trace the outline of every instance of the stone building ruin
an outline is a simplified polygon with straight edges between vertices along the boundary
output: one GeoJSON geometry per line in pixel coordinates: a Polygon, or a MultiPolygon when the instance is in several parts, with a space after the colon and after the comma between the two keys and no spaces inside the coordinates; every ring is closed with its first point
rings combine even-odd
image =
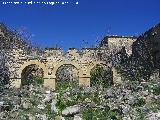
{"type": "MultiPolygon", "coordinates": [[[[92,69],[93,68],[97,65],[105,65],[109,66],[111,64],[106,62],[98,59],[96,54],[98,50],[97,48],[86,48],[82,49],[79,51],[76,49],[72,48],[67,51],[67,53],[64,53],[63,50],[55,48],[46,48],[44,52],[43,56],[29,56],[24,53],[23,50],[19,49],[15,49],[12,53],[15,58],[17,62],[10,66],[10,70],[14,72],[14,76],[11,76],[12,84],[12,86],[19,88],[21,87],[21,79],[23,74],[22,73],[24,69],[28,66],[32,65],[36,65],[40,67],[43,70],[44,86],[50,88],[55,89],[56,81],[56,73],[59,68],[64,65],[71,65],[75,67],[78,71],[79,83],[79,85],[90,86],[90,73],[92,69]]],[[[135,37],[131,37],[113,36],[108,36],[101,42],[101,47],[107,46],[111,51],[115,49],[119,50],[123,47],[125,47],[129,55],[132,54],[132,46],[133,42],[137,39],[135,37]]],[[[121,79],[116,77],[118,76],[115,69],[113,68],[112,67],[113,81],[114,83],[122,81],[121,80],[121,79]]]]}

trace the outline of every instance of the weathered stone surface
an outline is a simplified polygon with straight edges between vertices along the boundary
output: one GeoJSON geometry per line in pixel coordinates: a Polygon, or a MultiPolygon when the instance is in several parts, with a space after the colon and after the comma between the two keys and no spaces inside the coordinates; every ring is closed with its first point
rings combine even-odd
{"type": "Polygon", "coordinates": [[[44,99],[43,102],[50,102],[52,99],[52,95],[50,94],[46,94],[44,99]]]}
{"type": "Polygon", "coordinates": [[[45,105],[40,104],[40,105],[37,106],[37,108],[42,110],[45,109],[45,105]]]}
{"type": "Polygon", "coordinates": [[[51,111],[52,113],[56,113],[57,111],[56,102],[57,104],[56,100],[52,100],[51,107],[51,111]]]}
{"type": "MultiPolygon", "coordinates": [[[[152,81],[145,82],[145,84],[139,83],[139,85],[133,84],[129,81],[124,81],[124,83],[118,86],[111,86],[110,88],[102,89],[98,89],[94,92],[90,91],[85,92],[86,89],[81,88],[77,88],[72,91],[68,89],[58,92],[58,91],[55,92],[51,91],[46,93],[47,89],[40,86],[34,86],[31,91],[28,91],[28,87],[21,88],[21,96],[18,97],[14,92],[17,90],[5,90],[7,91],[0,99],[0,106],[6,105],[10,105],[6,113],[3,108],[0,113],[0,119],[5,120],[9,118],[1,119],[5,116],[13,117],[19,114],[18,119],[28,119],[28,116],[32,116],[30,118],[31,120],[35,118],[45,120],[50,119],[48,116],[52,117],[58,114],[68,118],[80,119],[84,117],[83,114],[84,110],[90,109],[91,110],[98,110],[102,114],[107,113],[115,113],[118,115],[114,117],[118,118],[117,119],[122,117],[125,120],[139,119],[139,116],[142,115],[149,120],[153,119],[158,120],[159,112],[153,112],[152,109],[156,109],[159,101],[159,95],[156,95],[154,90],[155,86],[160,86],[159,79],[152,81]],[[51,96],[50,102],[43,102],[47,95],[51,96]],[[27,111],[30,112],[24,115],[20,113],[25,113],[25,112],[27,111]],[[68,106],[64,109],[60,109],[66,105],[68,106]],[[75,103],[77,104],[73,106],[68,105],[75,103]],[[35,115],[34,110],[38,113],[35,115]],[[76,115],[78,114],[82,114],[82,116],[76,115]],[[20,103],[18,99],[21,99],[20,103]],[[11,114],[6,114],[9,112],[11,114]],[[142,88],[138,90],[138,88],[142,88]],[[147,89],[147,94],[146,92],[147,89]],[[44,112],[45,109],[45,114],[44,112]]],[[[58,119],[62,120],[65,118],[61,117],[58,119]]]]}
{"type": "Polygon", "coordinates": [[[82,114],[76,114],[78,115],[74,115],[74,120],[84,120],[82,118],[82,114]]]}
{"type": "Polygon", "coordinates": [[[32,105],[29,101],[25,101],[24,103],[23,101],[22,107],[25,109],[29,109],[32,105]]]}
{"type": "Polygon", "coordinates": [[[60,116],[56,116],[55,119],[56,120],[65,120],[64,117],[60,116]]]}
{"type": "Polygon", "coordinates": [[[72,106],[65,108],[62,112],[62,116],[72,116],[79,113],[80,111],[80,106],[78,105],[74,105],[76,106],[72,106]]]}

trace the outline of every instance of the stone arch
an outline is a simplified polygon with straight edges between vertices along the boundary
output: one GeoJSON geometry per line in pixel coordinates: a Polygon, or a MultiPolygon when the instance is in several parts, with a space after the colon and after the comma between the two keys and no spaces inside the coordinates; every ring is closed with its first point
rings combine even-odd
{"type": "Polygon", "coordinates": [[[109,86],[113,84],[113,75],[112,68],[109,68],[111,67],[107,64],[99,62],[100,63],[95,63],[94,66],[93,65],[90,69],[90,86],[99,85],[103,85],[101,86],[105,87],[109,86]]]}
{"type": "Polygon", "coordinates": [[[78,77],[79,75],[79,70],[77,68],[77,67],[76,67],[72,64],[62,64],[61,67],[60,65],[56,71],[56,74],[58,72],[59,68],[63,67],[64,66],[71,66],[75,68],[76,68],[77,72],[78,72],[78,77]]]}
{"type": "Polygon", "coordinates": [[[36,65],[40,67],[43,71],[44,78],[48,78],[48,70],[44,63],[41,62],[37,60],[32,60],[24,62],[24,64],[22,64],[22,65],[17,72],[17,76],[18,78],[13,81],[12,86],[14,86],[18,88],[20,88],[21,84],[21,76],[22,72],[27,66],[32,65],[36,65]]]}
{"type": "MultiPolygon", "coordinates": [[[[80,65],[77,63],[73,61],[67,61],[69,62],[63,61],[59,63],[56,64],[58,65],[55,65],[53,70],[52,75],[55,81],[56,79],[56,73],[59,68],[64,65],[71,65],[75,67],[77,69],[78,73],[78,78],[80,76],[81,70],[80,65]]],[[[80,81],[80,78],[79,79],[80,81]]],[[[56,85],[56,82],[55,83],[56,85]]]]}
{"type": "Polygon", "coordinates": [[[17,73],[18,73],[19,77],[20,78],[21,78],[21,74],[24,68],[25,69],[27,66],[32,65],[36,65],[43,69],[44,74],[44,78],[47,78],[48,76],[48,70],[44,63],[41,62],[37,60],[31,60],[26,62],[20,67],[20,68],[17,73]]]}
{"type": "Polygon", "coordinates": [[[80,71],[79,76],[80,74],[79,85],[82,86],[88,86],[89,88],[90,84],[90,79],[91,75],[90,77],[90,72],[95,65],[98,64],[104,64],[104,62],[100,62],[96,61],[97,62],[91,61],[93,62],[90,62],[86,64],[88,66],[84,68],[83,69],[83,65],[81,70],[80,68],[80,71]]]}
{"type": "Polygon", "coordinates": [[[63,65],[59,66],[56,72],[56,73],[55,77],[56,75],[55,81],[56,89],[62,88],[67,85],[74,87],[78,85],[79,83],[79,70],[72,64],[61,64],[63,65]]]}
{"type": "Polygon", "coordinates": [[[53,72],[53,76],[56,77],[56,73],[59,68],[64,65],[73,65],[76,69],[77,67],[77,69],[80,75],[81,70],[80,72],[80,68],[79,64],[78,64],[75,62],[61,62],[57,64],[54,68],[53,72]]]}
{"type": "Polygon", "coordinates": [[[108,65],[104,62],[92,62],[92,64],[88,69],[88,75],[90,75],[91,70],[97,65],[103,65],[107,66],[108,65]]]}

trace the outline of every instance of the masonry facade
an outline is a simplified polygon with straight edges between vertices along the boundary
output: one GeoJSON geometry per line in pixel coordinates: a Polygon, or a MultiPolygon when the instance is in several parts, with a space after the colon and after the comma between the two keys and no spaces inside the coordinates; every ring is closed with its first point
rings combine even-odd
{"type": "MultiPolygon", "coordinates": [[[[46,48],[43,57],[39,56],[38,57],[34,56],[25,56],[27,55],[23,54],[23,50],[17,50],[13,51],[15,58],[15,60],[18,60],[13,64],[15,65],[10,66],[10,71],[14,72],[15,73],[12,77],[11,75],[12,85],[18,88],[22,87],[21,86],[22,71],[28,66],[31,65],[36,65],[40,67],[43,71],[44,75],[43,74],[44,80],[44,86],[47,87],[54,89],[55,89],[56,81],[56,73],[59,68],[63,65],[72,65],[78,70],[79,84],[79,85],[90,86],[90,73],[92,69],[93,68],[97,65],[102,65],[109,66],[109,63],[106,63],[106,61],[102,61],[97,58],[98,49],[94,48],[86,48],[79,51],[73,48],[68,50],[67,53],[64,53],[61,49],[49,48],[47,50],[46,48]]],[[[119,41],[121,39],[122,43],[124,41],[122,40],[126,41],[126,37],[125,40],[124,38],[119,38],[115,37],[115,38],[109,40],[109,43],[119,44],[119,43],[114,41],[118,40],[119,41]]],[[[120,79],[117,79],[116,71],[113,67],[113,83],[120,82],[120,79]]],[[[134,42],[132,38],[127,38],[127,41],[130,41],[129,47],[134,42]]]]}

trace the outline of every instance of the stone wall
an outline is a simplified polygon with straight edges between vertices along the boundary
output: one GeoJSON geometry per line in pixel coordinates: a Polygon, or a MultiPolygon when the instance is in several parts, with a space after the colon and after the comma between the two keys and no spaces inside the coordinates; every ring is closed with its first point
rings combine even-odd
{"type": "MultiPolygon", "coordinates": [[[[17,87],[20,87],[22,74],[23,69],[30,65],[37,65],[41,68],[43,69],[45,81],[44,79],[44,84],[47,88],[48,87],[55,89],[55,85],[56,75],[57,70],[63,65],[72,65],[78,70],[79,82],[80,85],[84,85],[89,86],[90,84],[90,74],[91,68],[92,68],[97,64],[105,63],[102,61],[97,61],[92,58],[92,59],[87,55],[85,54],[89,54],[89,51],[85,53],[81,56],[80,55],[76,49],[69,50],[68,52],[64,54],[59,50],[57,50],[57,51],[53,49],[54,50],[45,51],[45,53],[46,57],[44,59],[40,59],[34,58],[36,59],[29,59],[26,55],[26,59],[19,59],[19,61],[15,64],[18,64],[18,66],[15,71],[17,75],[14,80],[13,85],[17,87]],[[47,52],[48,54],[48,55],[46,54],[47,52]]],[[[14,55],[17,56],[19,56],[21,58],[18,53],[17,51],[14,55]]],[[[92,52],[93,54],[93,51],[92,52]]]]}
{"type": "MultiPolygon", "coordinates": [[[[49,48],[44,50],[44,57],[43,59],[35,58],[30,56],[30,57],[25,54],[24,54],[22,50],[15,50],[12,55],[17,59],[19,58],[19,59],[16,63],[18,67],[16,67],[15,71],[17,75],[15,82],[15,86],[20,86],[21,82],[21,74],[23,69],[29,65],[34,64],[32,65],[37,65],[44,70],[44,79],[45,77],[44,85],[49,87],[55,89],[55,85],[56,73],[59,68],[63,65],[73,65],[78,71],[79,80],[79,84],[82,85],[90,86],[90,72],[94,66],[95,66],[98,64],[105,64],[106,66],[110,66],[110,64],[105,61],[101,61],[98,59],[98,55],[99,49],[95,48],[87,48],[81,49],[79,52],[78,50],[73,48],[68,50],[65,54],[63,51],[63,50],[55,48],[49,48]]],[[[110,50],[114,50],[114,48],[119,51],[123,47],[125,47],[127,51],[128,55],[129,54],[133,53],[131,47],[136,38],[132,37],[119,37],[111,36],[107,38],[107,42],[108,47],[110,50]]],[[[115,77],[117,80],[116,75],[117,77],[115,69],[113,69],[113,74],[114,80],[116,83],[115,77]]],[[[118,82],[120,82],[120,77],[118,77],[118,82]]]]}
{"type": "Polygon", "coordinates": [[[124,46],[125,48],[125,49],[128,55],[130,56],[132,53],[132,45],[137,39],[137,38],[133,36],[134,37],[130,36],[107,36],[102,40],[101,45],[102,46],[107,46],[111,53],[112,52],[119,52],[124,46]]]}

